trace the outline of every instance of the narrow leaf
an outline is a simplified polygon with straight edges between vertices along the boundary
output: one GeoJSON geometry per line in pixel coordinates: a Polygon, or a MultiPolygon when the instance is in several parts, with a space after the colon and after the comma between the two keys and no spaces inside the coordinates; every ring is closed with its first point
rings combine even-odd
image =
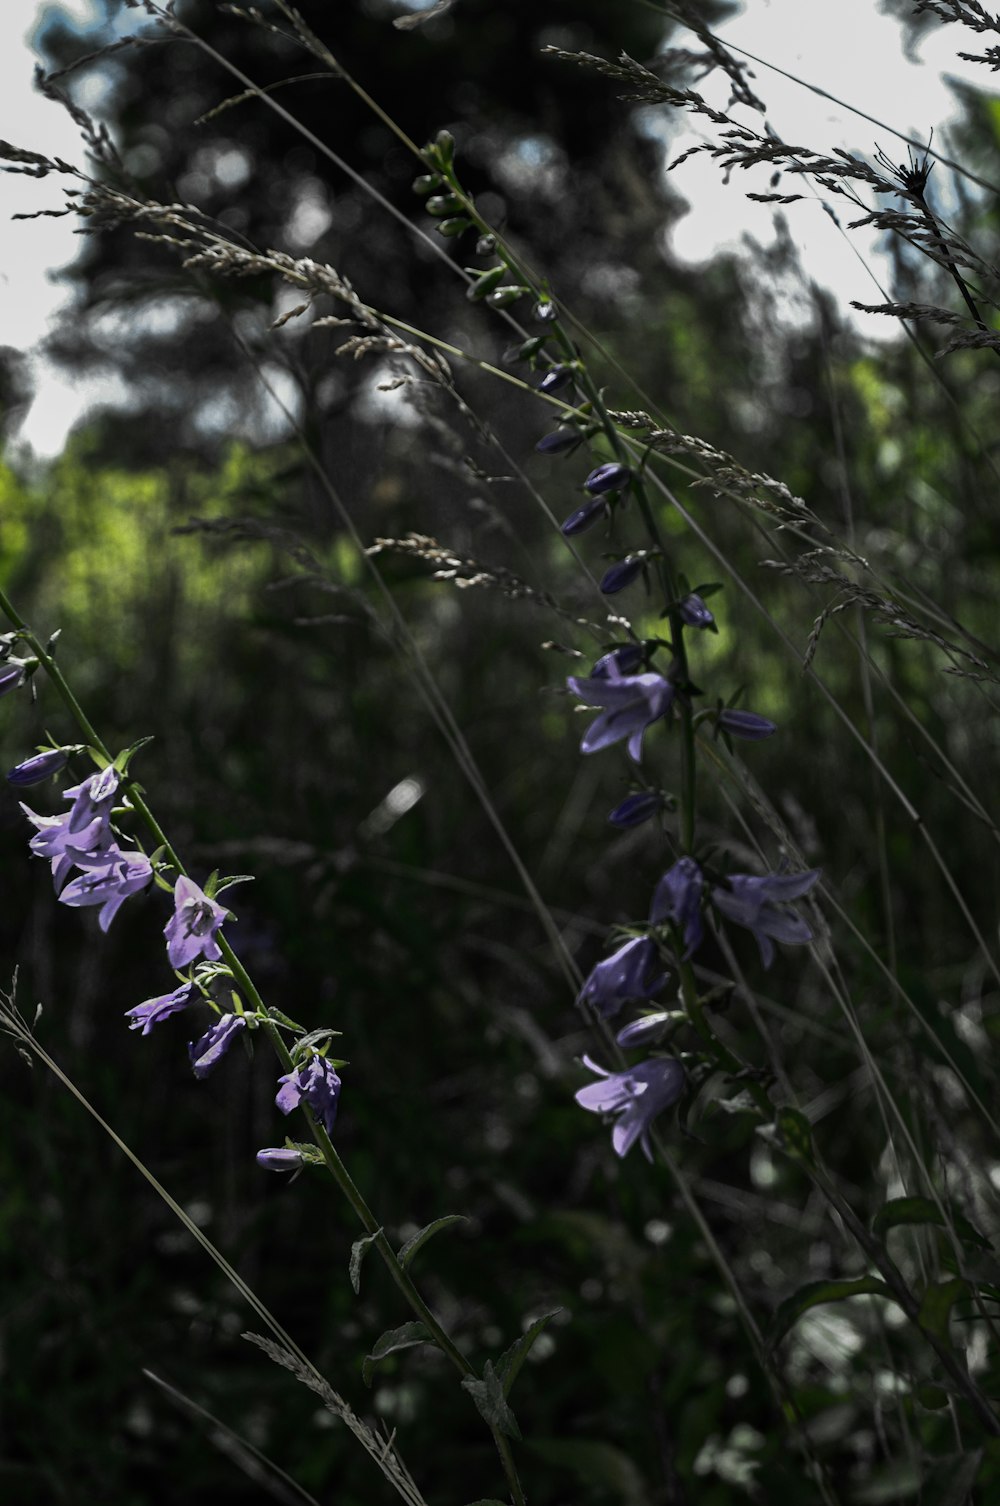
{"type": "Polygon", "coordinates": [[[536,1319],[520,1337],[500,1358],[497,1365],[497,1372],[502,1383],[504,1397],[508,1396],[512,1386],[537,1337],[552,1319],[562,1312],[563,1308],[557,1308],[536,1319]]]}
{"type": "Polygon", "coordinates": [[[383,1232],[381,1228],[372,1234],[358,1239],[352,1244],[349,1267],[349,1276],[355,1295],[359,1295],[361,1266],[365,1255],[370,1245],[374,1243],[383,1232]]]}
{"type": "Polygon", "coordinates": [[[951,1309],[956,1300],[971,1294],[969,1284],[960,1278],[953,1278],[944,1282],[929,1284],[922,1297],[918,1318],[919,1325],[945,1342],[949,1342],[949,1328],[951,1309]]]}
{"type": "Polygon", "coordinates": [[[428,1342],[433,1343],[433,1337],[426,1325],[418,1321],[411,1321],[385,1333],[377,1340],[371,1352],[363,1361],[362,1374],[365,1384],[370,1387],[375,1365],[382,1359],[393,1353],[428,1342]]]}
{"type": "Polygon", "coordinates": [[[398,1251],[397,1258],[405,1269],[422,1246],[438,1232],[459,1223],[465,1223],[470,1221],[463,1215],[447,1215],[433,1221],[419,1231],[402,1245],[398,1251]]]}
{"type": "Polygon", "coordinates": [[[779,1342],[805,1312],[814,1306],[843,1300],[852,1296],[864,1294],[892,1295],[885,1283],[876,1278],[867,1276],[851,1280],[810,1282],[802,1287],[779,1306],[774,1315],[768,1337],[769,1344],[773,1346],[779,1342]]]}
{"type": "MultiPolygon", "coordinates": [[[[914,1196],[890,1200],[876,1213],[872,1226],[875,1233],[882,1234],[891,1228],[903,1225],[914,1225],[929,1224],[939,1227],[945,1227],[945,1220],[939,1207],[929,1198],[914,1196]]],[[[961,1214],[955,1213],[950,1215],[957,1236],[963,1243],[986,1249],[992,1249],[990,1241],[984,1236],[961,1214]]]]}
{"type": "Polygon", "coordinates": [[[521,1435],[518,1425],[505,1398],[503,1385],[491,1362],[486,1360],[482,1380],[472,1376],[465,1377],[461,1384],[471,1395],[479,1411],[490,1427],[506,1435],[519,1440],[521,1435]]]}

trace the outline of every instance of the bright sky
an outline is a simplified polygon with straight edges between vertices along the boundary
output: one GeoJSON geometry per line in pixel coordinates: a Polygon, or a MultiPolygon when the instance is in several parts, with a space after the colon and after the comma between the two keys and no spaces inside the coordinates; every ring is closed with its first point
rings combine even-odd
{"type": "MultiPolygon", "coordinates": [[[[949,155],[948,121],[955,117],[955,97],[945,81],[946,74],[989,90],[992,74],[955,56],[978,39],[958,26],[933,26],[911,62],[903,56],[897,22],[876,12],[871,0],[838,0],[834,25],[830,7],[817,0],[748,0],[742,13],[719,30],[722,36],[913,136],[924,140],[933,124],[935,146],[949,155]]],[[[9,223],[14,211],[59,207],[59,192],[51,183],[0,174],[0,344],[33,350],[70,298],[53,275],[74,257],[78,243],[72,218],[9,223]]],[[[66,113],[33,92],[31,40],[44,10],[57,7],[81,19],[104,10],[99,0],[0,0],[0,137],[74,162],[81,159],[77,134],[66,113]]],[[[766,245],[774,239],[772,208],[745,199],[742,174],[726,188],[718,169],[703,155],[680,167],[673,182],[692,207],[671,236],[677,256],[696,264],[749,233],[766,245]]],[[[762,66],[751,64],[773,128],[786,140],[826,152],[838,146],[870,153],[877,142],[894,160],[905,160],[906,147],[891,136],[762,66]]],[[[852,232],[850,245],[836,230],[818,204],[802,202],[785,210],[808,272],[846,307],[850,300],[881,302],[873,282],[850,248],[853,243],[879,276],[887,272],[873,240],[852,232]]],[[[93,401],[121,395],[113,376],[74,383],[37,354],[32,365],[39,393],[19,437],[39,455],[57,454],[71,425],[93,401]]],[[[697,86],[714,103],[725,107],[729,89],[720,75],[697,86]]],[[[672,156],[703,137],[696,125],[670,140],[672,156]]],[[[888,321],[867,320],[865,329],[885,339],[888,321]]],[[[944,187],[946,172],[939,167],[931,183],[944,187]]],[[[766,180],[745,185],[766,192],[766,180]]],[[[463,24],[459,5],[454,23],[463,24]]]]}

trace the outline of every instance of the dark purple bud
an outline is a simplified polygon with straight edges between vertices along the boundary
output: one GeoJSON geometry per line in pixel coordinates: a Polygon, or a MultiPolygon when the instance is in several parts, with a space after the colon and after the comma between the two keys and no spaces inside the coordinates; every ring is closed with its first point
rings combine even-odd
{"type": "Polygon", "coordinates": [[[565,536],[570,537],[585,531],[596,524],[607,511],[607,506],[603,498],[599,497],[586,503],[568,516],[561,526],[561,531],[565,536]]]}
{"type": "Polygon", "coordinates": [[[621,675],[632,675],[640,669],[646,659],[643,645],[636,643],[627,643],[617,647],[600,657],[591,670],[591,678],[606,678],[613,664],[621,675]]]}
{"type": "Polygon", "coordinates": [[[714,616],[700,596],[695,593],[691,593],[680,603],[679,614],[686,625],[695,628],[707,628],[715,622],[714,616]]]}
{"type": "Polygon", "coordinates": [[[23,667],[18,663],[9,663],[0,667],[0,697],[17,688],[22,682],[24,675],[23,667]]]}
{"type": "Polygon", "coordinates": [[[10,770],[6,777],[11,784],[20,787],[27,787],[41,783],[64,768],[68,760],[68,755],[63,749],[48,749],[22,762],[10,770]]]}
{"type": "Polygon", "coordinates": [[[633,583],[642,571],[645,559],[641,556],[630,556],[611,566],[605,573],[600,583],[600,591],[605,594],[615,594],[633,583]]]}
{"type": "Polygon", "coordinates": [[[223,1014],[196,1042],[189,1043],[189,1056],[196,1079],[203,1079],[227,1051],[238,1033],[245,1029],[247,1024],[245,1016],[233,1013],[223,1014]]]}
{"type": "Polygon", "coordinates": [[[537,384],[539,390],[550,395],[562,390],[572,381],[573,374],[570,368],[562,365],[553,365],[548,370],[537,384]]]}
{"type": "Polygon", "coordinates": [[[630,828],[640,825],[652,817],[662,806],[664,797],[658,792],[643,791],[630,795],[611,811],[608,820],[619,828],[630,828]]]}
{"type": "Polygon", "coordinates": [[[559,454],[574,448],[581,442],[581,436],[574,430],[558,430],[543,437],[535,446],[537,452],[545,454],[559,454]]]}
{"type": "Polygon", "coordinates": [[[658,1012],[640,1017],[618,1031],[616,1041],[619,1046],[630,1049],[657,1043],[671,1019],[671,1015],[667,1010],[658,1012]]]}
{"type": "Polygon", "coordinates": [[[584,489],[592,495],[602,495],[613,490],[619,490],[627,484],[631,476],[631,472],[627,467],[615,462],[602,465],[591,472],[584,483],[584,489]]]}
{"type": "Polygon", "coordinates": [[[256,1161],[262,1168],[270,1171],[287,1173],[299,1169],[304,1163],[300,1152],[289,1147],[263,1148],[256,1153],[256,1161]]]}
{"type": "Polygon", "coordinates": [[[717,723],[718,727],[732,736],[748,740],[762,740],[772,735],[777,729],[777,725],[771,721],[752,712],[726,708],[718,713],[717,723]]]}

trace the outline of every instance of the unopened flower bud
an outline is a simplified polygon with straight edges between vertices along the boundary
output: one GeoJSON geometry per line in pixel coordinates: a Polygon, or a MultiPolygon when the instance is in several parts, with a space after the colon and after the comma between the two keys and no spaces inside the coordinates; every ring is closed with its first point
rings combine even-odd
{"type": "Polygon", "coordinates": [[[573,373],[568,367],[561,365],[552,365],[537,384],[539,390],[548,394],[553,394],[565,388],[572,380],[573,373]]]}
{"type": "Polygon", "coordinates": [[[574,430],[563,429],[555,431],[543,437],[535,446],[537,452],[545,454],[557,454],[566,452],[576,447],[581,441],[581,436],[574,430]]]}
{"type": "Polygon", "coordinates": [[[733,736],[747,740],[763,740],[777,731],[777,725],[768,719],[751,712],[729,708],[725,708],[718,713],[717,722],[719,729],[733,736]]]}
{"type": "Polygon", "coordinates": [[[696,593],[691,593],[679,604],[679,614],[686,625],[695,628],[707,628],[715,622],[714,616],[701,597],[696,593]]]}
{"type": "Polygon", "coordinates": [[[534,318],[541,322],[551,322],[555,320],[557,316],[557,310],[555,304],[548,300],[538,302],[533,311],[534,318]]]}
{"type": "Polygon", "coordinates": [[[610,567],[605,573],[600,583],[600,589],[603,594],[615,594],[633,583],[642,571],[645,562],[643,556],[629,556],[610,567]]]}
{"type": "Polygon", "coordinates": [[[48,749],[20,763],[10,770],[6,777],[9,783],[19,787],[28,787],[41,783],[64,768],[68,760],[68,754],[62,749],[48,749]]]}
{"type": "Polygon", "coordinates": [[[19,662],[0,665],[0,697],[17,688],[22,683],[24,676],[24,668],[19,662]]]}
{"type": "Polygon", "coordinates": [[[638,643],[625,643],[611,650],[596,661],[591,671],[591,678],[607,678],[612,665],[616,668],[619,674],[627,676],[639,671],[645,660],[645,651],[643,645],[638,643]]]}
{"type": "Polygon", "coordinates": [[[270,1171],[287,1173],[299,1169],[304,1163],[300,1151],[288,1147],[263,1148],[256,1153],[256,1161],[262,1168],[270,1171]]]}
{"type": "Polygon", "coordinates": [[[642,824],[656,814],[663,804],[663,797],[659,792],[643,791],[629,795],[609,813],[608,821],[620,828],[630,828],[642,824]]]}
{"type": "Polygon", "coordinates": [[[631,473],[628,468],[616,462],[610,462],[602,465],[591,472],[584,483],[584,489],[592,495],[602,495],[613,490],[619,490],[628,483],[631,473]]]}
{"type": "Polygon", "coordinates": [[[616,1042],[621,1047],[631,1049],[656,1043],[661,1037],[665,1028],[671,1021],[671,1013],[667,1011],[659,1011],[634,1020],[616,1033],[616,1042]]]}
{"type": "Polygon", "coordinates": [[[589,501],[569,515],[562,524],[560,530],[564,536],[571,537],[583,532],[598,522],[607,509],[603,498],[596,498],[589,501]]]}

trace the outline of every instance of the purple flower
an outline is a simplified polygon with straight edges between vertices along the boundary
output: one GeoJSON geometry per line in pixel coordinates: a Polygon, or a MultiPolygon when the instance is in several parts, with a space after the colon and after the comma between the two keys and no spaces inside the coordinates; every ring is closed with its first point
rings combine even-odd
{"type": "Polygon", "coordinates": [[[612,1132],[613,1149],[623,1158],[638,1139],[648,1160],[653,1161],[648,1131],[654,1119],[678,1100],[684,1091],[685,1081],[684,1069],[676,1058],[653,1058],[621,1073],[607,1073],[588,1057],[584,1056],[583,1063],[602,1080],[580,1089],[575,1095],[576,1101],[588,1111],[617,1116],[612,1132]]]}
{"type": "Polygon", "coordinates": [[[148,1035],[154,1026],[160,1023],[171,1015],[186,1008],[201,995],[194,984],[188,983],[180,986],[170,993],[147,1000],[126,1012],[126,1016],[130,1021],[130,1029],[141,1029],[143,1037],[148,1035]]]}
{"type": "Polygon", "coordinates": [[[64,768],[68,760],[68,754],[62,749],[47,749],[13,767],[6,776],[8,782],[19,787],[28,787],[41,783],[64,768]]]}
{"type": "Polygon", "coordinates": [[[552,365],[537,384],[539,390],[548,394],[553,394],[563,389],[571,382],[573,374],[569,367],[561,365],[552,365]]]}
{"type": "Polygon", "coordinates": [[[654,892],[650,915],[651,924],[660,925],[669,920],[681,931],[685,945],[684,960],[690,957],[701,942],[703,935],[701,900],[703,885],[703,874],[698,864],[689,857],[681,857],[661,878],[654,892]]]}
{"type": "Polygon", "coordinates": [[[686,625],[695,628],[707,628],[715,622],[714,616],[701,597],[696,593],[691,593],[679,604],[679,614],[686,625]]]}
{"type": "Polygon", "coordinates": [[[600,591],[605,594],[615,594],[630,585],[642,571],[645,562],[643,556],[629,556],[613,565],[606,571],[600,583],[600,591]]]}
{"type": "Polygon", "coordinates": [[[328,1134],[332,1134],[337,1112],[341,1081],[336,1071],[326,1058],[316,1055],[294,1071],[279,1078],[281,1086],[275,1100],[276,1105],[282,1113],[287,1114],[302,1103],[306,1103],[325,1128],[328,1134]]]}
{"type": "Polygon", "coordinates": [[[545,454],[559,454],[574,448],[581,442],[581,436],[576,430],[557,430],[543,437],[535,446],[537,452],[545,454]]]}
{"type": "Polygon", "coordinates": [[[713,886],[710,899],[718,912],[726,918],[750,930],[756,939],[764,966],[769,968],[775,956],[773,941],[794,945],[807,944],[814,936],[806,921],[793,910],[782,908],[784,903],[801,897],[811,890],[822,874],[820,869],[792,874],[773,874],[760,877],[748,875],[730,875],[724,885],[713,886]]]}
{"type": "Polygon", "coordinates": [[[665,1026],[672,1020],[668,1011],[659,1011],[635,1019],[617,1032],[616,1041],[619,1046],[630,1049],[655,1043],[662,1036],[665,1026]]]}
{"type": "Polygon", "coordinates": [[[663,806],[663,795],[657,791],[643,791],[630,794],[610,812],[608,820],[619,828],[629,828],[637,826],[648,820],[663,806]]]}
{"type": "Polygon", "coordinates": [[[17,662],[4,664],[0,669],[0,697],[19,687],[24,678],[24,666],[17,662]]]}
{"type": "Polygon", "coordinates": [[[718,728],[732,736],[748,740],[762,740],[772,735],[777,729],[777,725],[764,717],[748,711],[725,708],[718,713],[717,720],[718,728]]]}
{"type": "Polygon", "coordinates": [[[201,889],[187,876],[182,875],[177,879],[174,890],[175,912],[163,930],[168,944],[168,958],[172,967],[178,969],[186,967],[201,955],[211,961],[217,960],[223,955],[214,938],[230,912],[207,897],[201,889]]]}
{"type": "Polygon", "coordinates": [[[560,531],[564,536],[571,537],[586,531],[597,523],[607,511],[607,506],[602,496],[589,501],[570,514],[561,525],[560,531]]]}
{"type": "Polygon", "coordinates": [[[594,497],[611,491],[620,489],[627,484],[631,476],[631,471],[625,466],[615,462],[604,464],[592,471],[584,483],[584,489],[594,497]]]}
{"type": "Polygon", "coordinates": [[[262,1168],[274,1172],[285,1173],[297,1170],[304,1164],[301,1153],[297,1150],[287,1146],[274,1148],[264,1148],[256,1153],[256,1161],[262,1168]]]}
{"type": "Polygon", "coordinates": [[[604,708],[601,715],[587,728],[581,743],[581,752],[592,753],[627,738],[629,756],[637,763],[641,760],[642,738],[646,728],[665,714],[670,709],[675,693],[673,684],[661,675],[650,672],[633,676],[622,676],[612,664],[607,675],[585,678],[569,677],[567,682],[571,691],[587,704],[604,708]]]}
{"type": "Polygon", "coordinates": [[[238,1033],[246,1028],[247,1020],[243,1014],[225,1013],[195,1042],[189,1043],[189,1055],[195,1077],[201,1080],[209,1073],[227,1051],[238,1033]]]}
{"type": "Polygon", "coordinates": [[[631,674],[643,664],[645,657],[644,645],[637,643],[627,643],[618,646],[602,656],[595,662],[591,671],[591,677],[607,678],[613,664],[622,675],[631,674]]]}
{"type": "Polygon", "coordinates": [[[613,1016],[629,1001],[652,998],[663,986],[668,976],[662,972],[651,978],[650,974],[658,960],[656,944],[649,937],[638,937],[630,940],[592,969],[581,990],[578,1001],[593,1006],[604,1019],[613,1016]]]}
{"type": "Polygon", "coordinates": [[[72,860],[84,870],[64,887],[59,895],[60,902],[73,907],[102,906],[98,918],[101,930],[106,932],[121,906],[127,898],[145,888],[152,876],[152,867],[146,856],[137,851],[122,851],[115,843],[108,849],[90,853],[78,852],[72,860]]]}

